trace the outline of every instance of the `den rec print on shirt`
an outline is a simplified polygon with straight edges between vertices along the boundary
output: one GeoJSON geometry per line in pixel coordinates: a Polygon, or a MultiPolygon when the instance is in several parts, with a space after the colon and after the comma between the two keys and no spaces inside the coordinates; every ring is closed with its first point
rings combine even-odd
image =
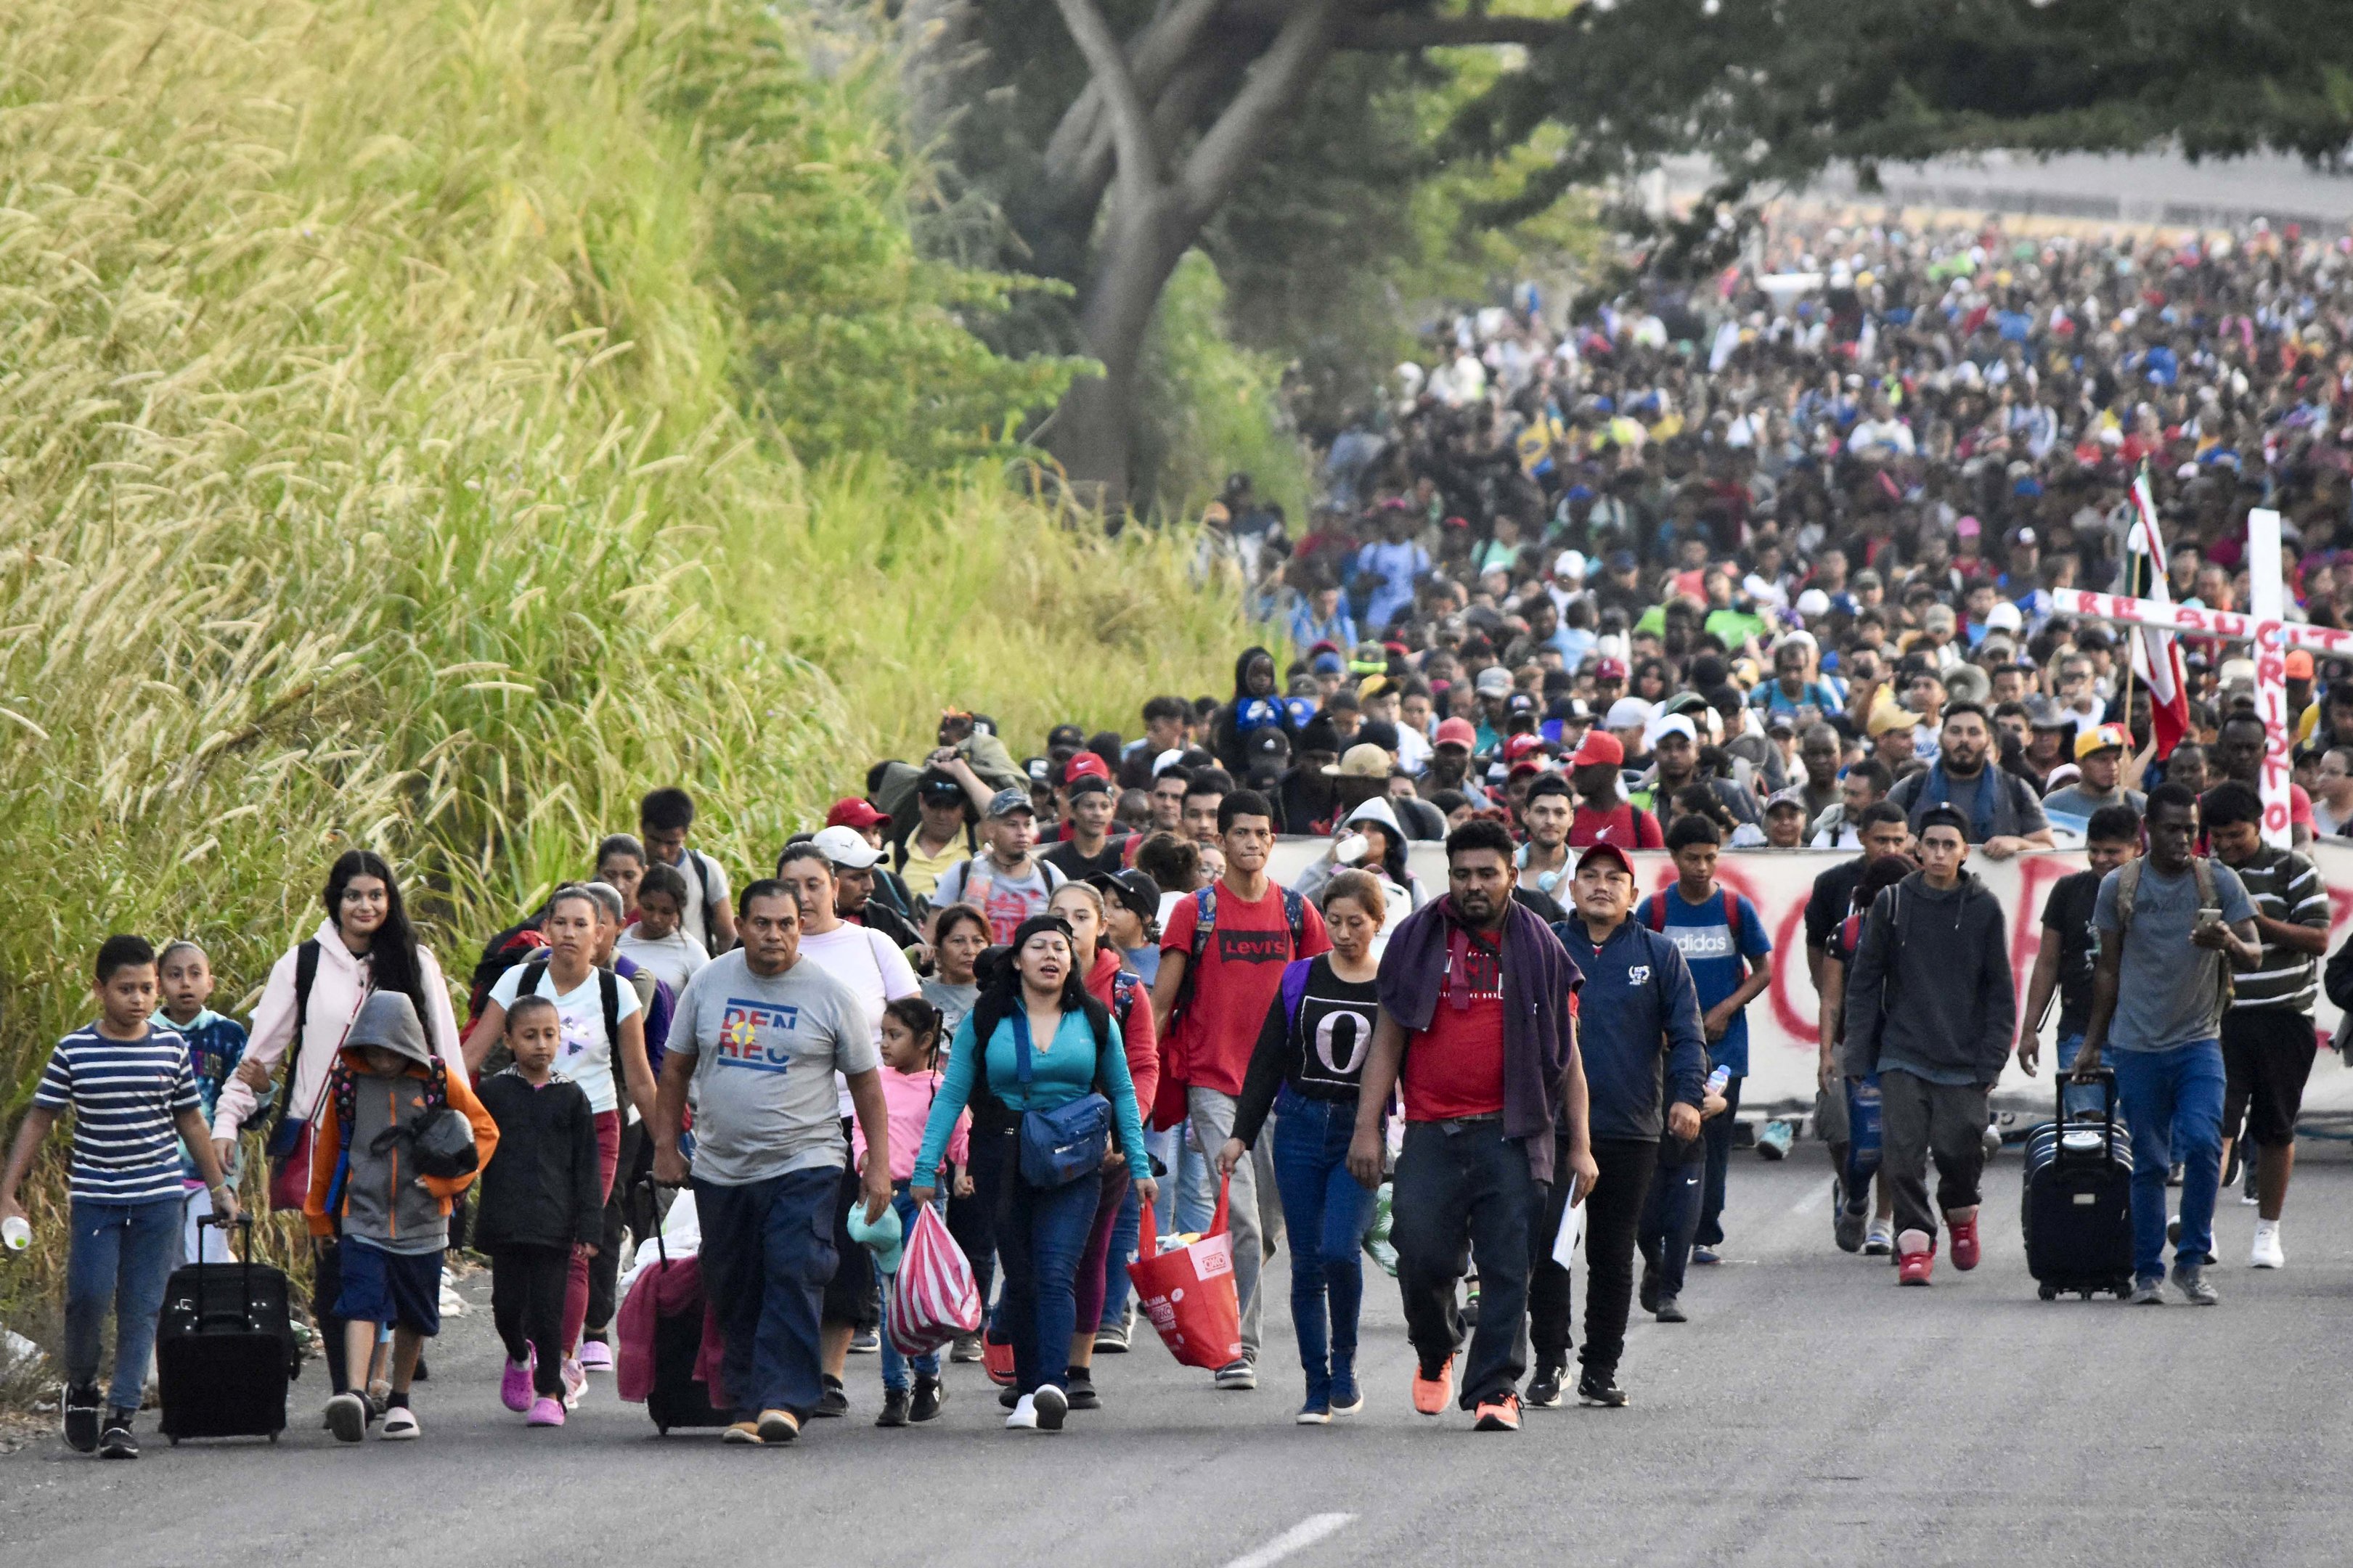
{"type": "Polygon", "coordinates": [[[791,1053],[789,1037],[797,1027],[799,1007],[729,996],[724,1005],[715,1065],[783,1074],[789,1069],[791,1053]]]}

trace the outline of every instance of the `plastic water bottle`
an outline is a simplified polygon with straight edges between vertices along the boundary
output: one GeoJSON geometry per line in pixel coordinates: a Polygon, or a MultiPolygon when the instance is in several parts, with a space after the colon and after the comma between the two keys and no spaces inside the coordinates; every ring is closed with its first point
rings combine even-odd
{"type": "Polygon", "coordinates": [[[9,1251],[24,1251],[29,1247],[31,1230],[28,1221],[22,1216],[12,1216],[0,1226],[0,1240],[9,1251]]]}
{"type": "Polygon", "coordinates": [[[1708,1094],[1714,1096],[1721,1096],[1727,1087],[1731,1076],[1727,1067],[1719,1066],[1714,1069],[1707,1080],[1706,1089],[1708,1094]]]}

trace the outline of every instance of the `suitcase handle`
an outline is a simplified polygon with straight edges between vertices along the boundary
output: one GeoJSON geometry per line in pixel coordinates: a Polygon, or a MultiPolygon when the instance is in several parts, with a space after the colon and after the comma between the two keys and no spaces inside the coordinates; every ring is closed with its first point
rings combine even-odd
{"type": "MultiPolygon", "coordinates": [[[[2094,1070],[2093,1080],[2101,1087],[2103,1098],[2102,1124],[2104,1138],[2104,1158],[2112,1158],[2116,1152],[2116,1115],[2118,1101],[2118,1090],[2114,1068],[2103,1066],[2094,1070]]],[[[2053,1150],[2054,1161],[2064,1158],[2063,1132],[2068,1121],[2066,1100],[2067,1091],[2076,1081],[2074,1071],[2071,1068],[2056,1074],[2054,1128],[2062,1134],[2053,1150]]]]}
{"type": "MultiPolygon", "coordinates": [[[[241,1260],[240,1313],[247,1331],[254,1331],[257,1326],[252,1313],[253,1218],[240,1210],[235,1224],[243,1233],[244,1255],[241,1260]]],[[[200,1271],[197,1276],[196,1309],[199,1323],[209,1320],[206,1298],[205,1274],[200,1271]]],[[[212,1212],[197,1216],[199,1235],[205,1226],[211,1226],[227,1231],[231,1224],[212,1212]]],[[[237,1250],[233,1244],[231,1249],[233,1258],[237,1250]]]]}

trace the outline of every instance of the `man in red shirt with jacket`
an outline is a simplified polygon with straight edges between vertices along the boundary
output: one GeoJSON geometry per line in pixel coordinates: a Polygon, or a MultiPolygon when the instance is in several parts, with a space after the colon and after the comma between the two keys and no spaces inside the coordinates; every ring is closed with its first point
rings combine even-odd
{"type": "MultiPolygon", "coordinates": [[[[1160,965],[1152,992],[1153,1014],[1165,1047],[1165,1074],[1185,1086],[1187,1113],[1201,1149],[1214,1152],[1229,1139],[1252,1049],[1290,961],[1323,954],[1330,946],[1322,917],[1311,902],[1270,880],[1265,867],[1275,838],[1273,808],[1257,791],[1238,790],[1224,796],[1218,808],[1219,838],[1227,868],[1219,882],[1179,901],[1165,925],[1160,965]]],[[[1254,1389],[1261,1317],[1259,1286],[1264,1249],[1256,1167],[1247,1161],[1237,1165],[1230,1180],[1229,1226],[1244,1356],[1216,1373],[1218,1387],[1237,1390],[1254,1389]]]]}
{"type": "Polygon", "coordinates": [[[1411,1394],[1418,1412],[1436,1416],[1454,1392],[1454,1356],[1461,1328],[1454,1300],[1467,1243],[1481,1281],[1480,1313],[1462,1373],[1459,1406],[1475,1412],[1478,1430],[1519,1430],[1518,1379],[1527,1368],[1526,1310],[1533,1227],[1555,1180],[1576,1180],[1581,1195],[1594,1184],[1585,1081],[1576,1043],[1577,965],[1542,919],[1512,898],[1515,871],[1511,837],[1499,823],[1472,819],[1448,837],[1449,895],[1411,914],[1391,935],[1377,974],[1380,1010],[1363,1078],[1348,1168],[1367,1189],[1377,1185],[1383,1166],[1383,1125],[1393,1089],[1402,1088],[1407,1130],[1394,1177],[1392,1239],[1409,1334],[1419,1362],[1411,1394]]]}

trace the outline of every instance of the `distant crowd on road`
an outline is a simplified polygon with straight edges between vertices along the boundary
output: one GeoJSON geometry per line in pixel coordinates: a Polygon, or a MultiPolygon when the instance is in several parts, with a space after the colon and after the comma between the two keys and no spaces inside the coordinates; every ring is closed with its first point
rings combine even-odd
{"type": "Polygon", "coordinates": [[[64,1432],[75,1448],[128,1458],[156,1334],[204,1333],[166,1301],[174,1266],[220,1267],[248,1201],[305,1215],[335,1437],[407,1439],[453,1245],[491,1258],[505,1405],[532,1426],[560,1427],[600,1373],[628,1370],[659,1282],[629,1266],[689,1192],[712,1340],[690,1354],[733,1444],[776,1445],[852,1409],[848,1357],[879,1352],[885,1426],[940,1420],[951,1374],[881,1333],[893,1237],[941,1218],[991,1310],[944,1360],[983,1363],[1014,1429],[1051,1431],[1100,1403],[1093,1365],[1134,1338],[1127,1262],[1227,1217],[1240,1353],[1207,1373],[1221,1390],[1254,1390],[1266,1336],[1263,1265],[1287,1244],[1305,1424],[1355,1413],[1365,1258],[1395,1275],[1417,1360],[1413,1406],[1516,1430],[1525,1406],[1615,1405],[1629,1311],[1682,1322],[1689,1279],[1722,1248],[1751,1004],[1791,958],[1715,871],[1725,850],[1845,849],[1808,905],[1804,960],[1822,1003],[1820,1129],[1833,1146],[1835,1245],[1891,1258],[1904,1285],[1976,1268],[1990,1088],[2012,1054],[2032,1073],[2052,1003],[2067,1112],[2106,1126],[2116,1236],[2032,1242],[2036,1279],[2165,1300],[2211,1304],[2216,1193],[2242,1167],[2260,1208],[2249,1261],[2275,1268],[2329,912],[2307,846],[2353,823],[2353,679],[2295,654],[2284,670],[2296,743],[2292,847],[2264,841],[2253,668],[2231,646],[2189,647],[2179,706],[2155,710],[2135,638],[2056,612],[2051,590],[2078,584],[2242,605],[2249,509],[2281,510],[2292,614],[2341,625],[2353,583],[2336,557],[2348,498],[2348,242],[2263,229],[2179,245],[1805,225],[1702,289],[1561,324],[1505,306],[1467,316],[1324,453],[1327,500],[1300,535],[1239,476],[1201,530],[1201,570],[1236,575],[1271,630],[1214,697],[1153,697],[1135,737],[1060,725],[1019,759],[986,715],[950,710],[920,760],[886,760],[769,865],[729,867],[694,843],[695,801],[661,787],[549,898],[488,939],[459,993],[411,924],[393,865],[356,849],[328,868],[319,927],[279,959],[246,1025],[219,1015],[202,941],[111,938],[94,963],[96,1020],[58,1044],[0,1176],[2,1223],[50,1128],[72,1118],[66,1302],[64,1432]],[[2040,955],[2021,1006],[2000,910],[1968,862],[2065,844],[2091,864],[2048,892],[2040,955]],[[1327,843],[1287,886],[1269,875],[1279,835],[1327,843]],[[2138,479],[2171,553],[2133,564],[2138,479]],[[1631,850],[1668,852],[1674,885],[1638,899],[1631,850]],[[1583,1342],[1571,1332],[1572,1232],[1587,1279],[1583,1342]],[[1413,842],[1443,843],[1445,885],[1416,876],[1413,842]]]}

